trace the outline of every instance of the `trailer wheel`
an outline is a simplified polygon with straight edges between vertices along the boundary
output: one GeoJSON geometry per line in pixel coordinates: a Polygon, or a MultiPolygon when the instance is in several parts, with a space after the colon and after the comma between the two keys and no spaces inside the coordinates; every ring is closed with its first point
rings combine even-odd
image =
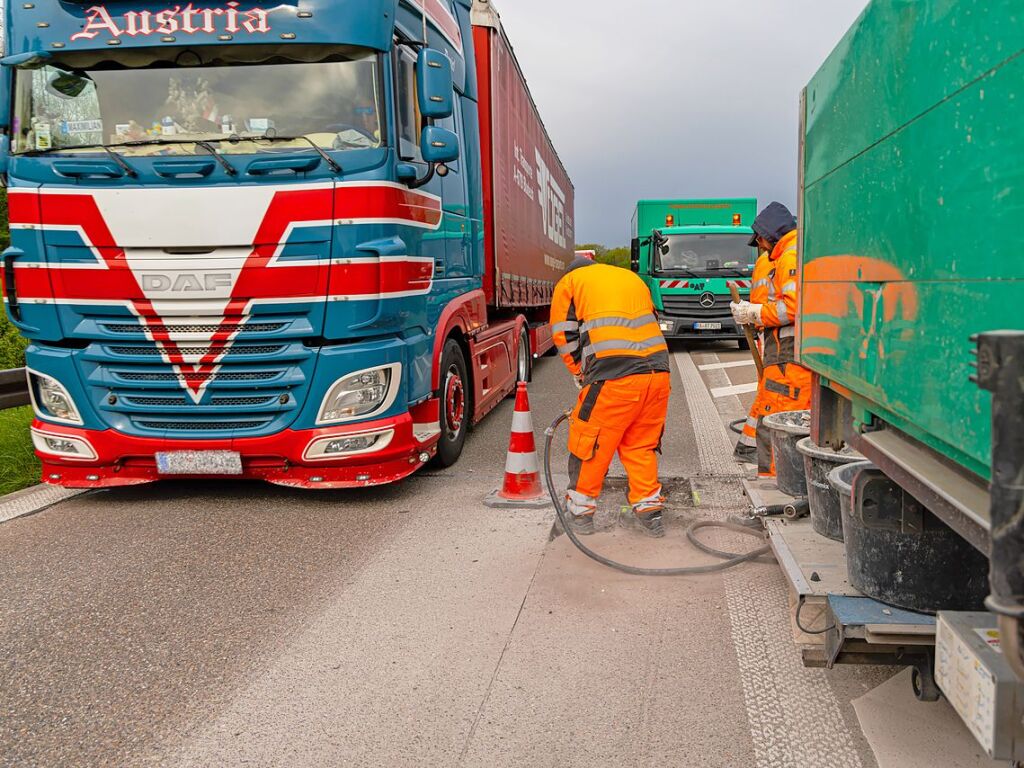
{"type": "Polygon", "coordinates": [[[939,700],[941,692],[937,685],[929,662],[925,661],[913,667],[911,680],[914,693],[918,700],[924,702],[935,702],[939,700]]]}
{"type": "Polygon", "coordinates": [[[525,327],[521,330],[517,354],[517,372],[516,381],[529,383],[532,379],[532,359],[529,335],[525,327]]]}

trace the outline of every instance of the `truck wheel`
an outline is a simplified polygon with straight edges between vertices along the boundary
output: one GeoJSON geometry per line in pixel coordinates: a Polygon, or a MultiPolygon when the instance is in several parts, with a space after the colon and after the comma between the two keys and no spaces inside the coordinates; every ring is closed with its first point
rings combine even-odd
{"type": "Polygon", "coordinates": [[[451,467],[460,457],[466,437],[470,417],[467,366],[462,349],[455,339],[448,339],[444,346],[441,361],[440,423],[441,433],[438,444],[437,454],[433,463],[440,467],[451,467]]]}
{"type": "Polygon", "coordinates": [[[748,341],[745,339],[741,339],[736,342],[740,350],[748,350],[750,347],[748,341]]]}
{"type": "Polygon", "coordinates": [[[517,371],[516,382],[530,382],[532,378],[532,357],[529,336],[525,326],[521,331],[517,353],[517,371]]]}

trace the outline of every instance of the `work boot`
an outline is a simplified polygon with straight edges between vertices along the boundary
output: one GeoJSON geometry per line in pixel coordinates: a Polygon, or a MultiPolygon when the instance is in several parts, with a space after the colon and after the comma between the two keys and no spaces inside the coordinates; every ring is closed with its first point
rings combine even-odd
{"type": "Polygon", "coordinates": [[[576,515],[570,512],[565,515],[569,518],[572,531],[577,535],[590,535],[596,533],[596,528],[593,514],[576,515]]]}
{"type": "Polygon", "coordinates": [[[662,538],[665,534],[665,530],[663,522],[663,510],[659,508],[642,514],[637,514],[637,519],[643,532],[648,535],[655,538],[662,538]]]}
{"type": "Polygon", "coordinates": [[[734,458],[739,462],[744,463],[757,464],[757,450],[756,446],[749,446],[738,443],[735,447],[734,452],[734,458]]]}

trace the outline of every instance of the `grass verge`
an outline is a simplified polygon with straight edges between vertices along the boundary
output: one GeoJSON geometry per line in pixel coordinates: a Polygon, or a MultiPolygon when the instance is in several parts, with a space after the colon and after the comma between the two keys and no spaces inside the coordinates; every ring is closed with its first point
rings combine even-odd
{"type": "Polygon", "coordinates": [[[0,412],[0,494],[7,494],[40,482],[40,464],[33,451],[29,430],[33,415],[32,409],[27,406],[0,412]]]}

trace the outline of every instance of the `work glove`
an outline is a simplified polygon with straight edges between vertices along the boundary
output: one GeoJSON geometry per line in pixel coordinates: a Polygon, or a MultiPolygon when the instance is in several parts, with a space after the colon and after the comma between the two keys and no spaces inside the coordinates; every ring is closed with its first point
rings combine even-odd
{"type": "Polygon", "coordinates": [[[730,308],[734,319],[738,325],[744,326],[748,325],[753,326],[761,326],[762,304],[752,304],[745,300],[739,302],[730,302],[730,308]]]}
{"type": "Polygon", "coordinates": [[[578,391],[582,390],[584,386],[584,381],[582,375],[574,375],[574,383],[578,391]]]}

